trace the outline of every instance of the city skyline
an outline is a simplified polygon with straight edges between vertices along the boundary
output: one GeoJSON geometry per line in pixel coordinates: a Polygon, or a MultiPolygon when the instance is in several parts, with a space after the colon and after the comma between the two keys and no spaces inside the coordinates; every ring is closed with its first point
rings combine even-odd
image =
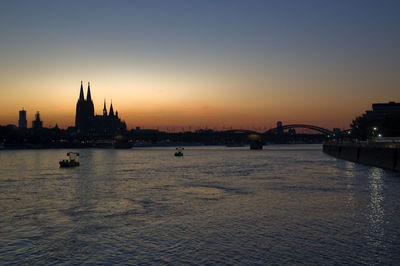
{"type": "Polygon", "coordinates": [[[316,124],[328,128],[347,128],[353,119],[360,115],[374,102],[399,101],[400,62],[398,25],[400,21],[397,15],[400,5],[397,1],[376,2],[372,1],[336,1],[330,4],[314,1],[297,2],[235,1],[173,1],[166,3],[157,1],[117,2],[88,1],[82,2],[74,1],[53,3],[49,1],[2,2],[0,12],[0,32],[2,36],[0,71],[0,89],[3,94],[0,104],[0,125],[18,124],[18,111],[25,107],[29,126],[38,110],[45,126],[57,125],[62,128],[74,125],[77,94],[81,79],[86,85],[90,80],[95,112],[101,114],[104,99],[117,105],[120,114],[130,128],[138,126],[146,128],[223,128],[272,128],[276,122],[316,124]]]}

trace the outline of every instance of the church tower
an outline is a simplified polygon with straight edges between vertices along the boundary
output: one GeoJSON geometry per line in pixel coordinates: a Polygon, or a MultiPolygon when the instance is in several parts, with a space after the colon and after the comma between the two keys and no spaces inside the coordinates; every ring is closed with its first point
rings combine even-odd
{"type": "Polygon", "coordinates": [[[109,117],[114,117],[114,113],[113,108],[112,101],[111,99],[111,104],[109,113],[109,117]]]}
{"type": "Polygon", "coordinates": [[[104,99],[103,115],[105,117],[107,117],[106,101],[105,99],[104,99]]]}
{"type": "Polygon", "coordinates": [[[88,85],[87,96],[86,101],[84,97],[83,87],[83,83],[81,80],[80,94],[76,107],[76,114],[75,125],[77,129],[78,133],[87,134],[90,130],[91,126],[94,116],[94,106],[93,102],[91,98],[90,86],[90,82],[88,85]]]}
{"type": "Polygon", "coordinates": [[[87,116],[90,118],[94,117],[94,106],[93,102],[91,98],[90,83],[89,81],[88,85],[87,96],[86,102],[87,106],[87,116]]]}
{"type": "Polygon", "coordinates": [[[85,108],[84,107],[85,103],[83,89],[83,82],[81,81],[80,91],[80,95],[76,105],[76,112],[75,125],[78,129],[80,125],[82,120],[82,116],[85,108]]]}

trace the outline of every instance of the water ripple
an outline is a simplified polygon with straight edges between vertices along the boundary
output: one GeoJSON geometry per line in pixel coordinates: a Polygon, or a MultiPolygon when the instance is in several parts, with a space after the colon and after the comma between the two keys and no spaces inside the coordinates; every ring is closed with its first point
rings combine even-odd
{"type": "Polygon", "coordinates": [[[0,265],[57,264],[65,265],[78,264],[168,265],[190,264],[201,265],[338,264],[382,264],[395,265],[400,261],[400,206],[397,201],[400,188],[400,174],[334,159],[322,153],[319,145],[277,146],[268,146],[262,151],[254,152],[244,148],[231,149],[222,147],[186,147],[184,158],[175,158],[171,148],[119,150],[103,150],[89,149],[81,150],[81,167],[74,169],[59,169],[56,158],[63,158],[66,150],[17,151],[0,151],[0,182],[0,265]]]}

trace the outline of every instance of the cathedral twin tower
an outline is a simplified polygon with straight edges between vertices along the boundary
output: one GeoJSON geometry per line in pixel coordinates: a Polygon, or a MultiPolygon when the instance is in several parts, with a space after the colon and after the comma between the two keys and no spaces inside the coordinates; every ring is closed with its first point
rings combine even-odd
{"type": "Polygon", "coordinates": [[[86,101],[84,98],[83,86],[83,82],[81,82],[80,93],[80,94],[76,107],[76,112],[75,125],[79,131],[79,129],[81,130],[88,125],[89,121],[91,117],[94,117],[94,106],[93,102],[91,98],[90,85],[90,83],[88,83],[87,97],[86,101]]]}
{"type": "Polygon", "coordinates": [[[104,100],[103,115],[95,115],[94,109],[94,105],[91,97],[90,84],[88,82],[87,96],[85,101],[83,89],[83,84],[81,81],[80,93],[79,98],[77,102],[76,109],[75,125],[77,129],[78,134],[82,135],[103,137],[106,136],[113,136],[122,133],[126,131],[126,126],[125,122],[121,122],[120,118],[118,116],[118,111],[114,114],[112,102],[111,104],[109,113],[107,114],[106,104],[104,100]]]}

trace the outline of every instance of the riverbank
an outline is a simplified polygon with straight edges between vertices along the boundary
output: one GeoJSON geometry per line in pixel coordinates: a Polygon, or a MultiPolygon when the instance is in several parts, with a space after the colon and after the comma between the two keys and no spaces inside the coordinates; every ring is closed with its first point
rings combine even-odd
{"type": "Polygon", "coordinates": [[[323,152],[335,157],[346,160],[367,165],[388,169],[395,171],[400,171],[400,144],[396,143],[369,143],[327,143],[323,145],[323,152]]]}

